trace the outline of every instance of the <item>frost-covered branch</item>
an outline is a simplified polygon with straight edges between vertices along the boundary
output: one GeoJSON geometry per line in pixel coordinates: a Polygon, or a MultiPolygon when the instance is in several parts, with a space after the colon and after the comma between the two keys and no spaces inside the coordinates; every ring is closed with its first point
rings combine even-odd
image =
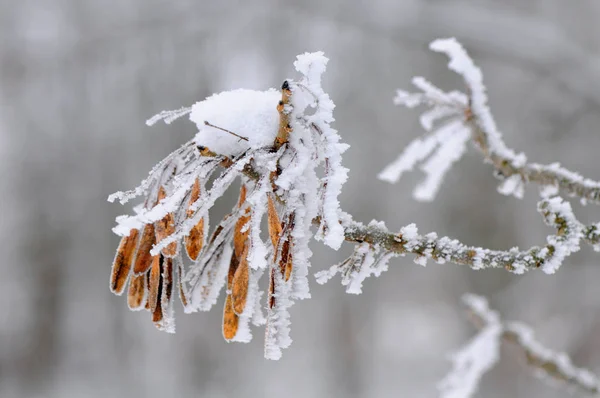
{"type": "Polygon", "coordinates": [[[470,139],[484,156],[485,160],[493,165],[497,176],[503,180],[498,190],[503,194],[522,197],[524,183],[534,182],[540,185],[543,196],[549,196],[561,192],[580,199],[584,203],[589,202],[600,204],[600,182],[586,178],[555,163],[547,165],[529,163],[525,154],[516,152],[506,145],[487,104],[488,100],[481,70],[474,63],[462,46],[454,39],[439,39],[431,43],[430,50],[446,54],[449,58],[449,68],[462,76],[467,87],[468,95],[455,91],[447,93],[421,77],[413,78],[413,84],[422,92],[410,93],[399,89],[394,103],[411,108],[424,104],[429,109],[421,116],[420,123],[428,133],[425,137],[414,140],[395,161],[385,168],[379,175],[380,179],[390,182],[396,182],[404,172],[411,170],[419,163],[423,162],[421,168],[426,174],[426,180],[416,188],[414,195],[417,200],[432,201],[445,174],[453,163],[460,159],[466,148],[466,144],[470,139]]]}
{"type": "Polygon", "coordinates": [[[600,251],[600,237],[598,233],[598,225],[584,226],[573,216],[570,205],[559,197],[541,200],[537,209],[543,216],[546,224],[557,228],[557,234],[547,237],[547,244],[541,247],[534,246],[526,250],[515,248],[504,251],[471,246],[447,237],[438,237],[435,232],[420,236],[415,225],[411,224],[402,228],[399,233],[390,232],[382,223],[372,223],[366,226],[350,220],[345,223],[345,240],[361,243],[365,242],[377,247],[400,255],[411,254],[416,255],[415,262],[424,266],[428,258],[440,264],[448,262],[461,265],[467,265],[474,269],[503,268],[517,274],[536,269],[541,269],[546,273],[555,273],[565,257],[579,250],[581,241],[591,244],[596,251],[600,251]]]}
{"type": "Polygon", "coordinates": [[[518,322],[503,322],[497,312],[491,310],[486,299],[480,296],[468,294],[463,297],[463,301],[472,316],[473,323],[481,330],[466,346],[452,356],[453,369],[439,385],[442,398],[466,398],[471,396],[476,392],[481,376],[492,368],[500,360],[500,343],[505,342],[517,346],[522,353],[528,365],[535,369],[537,375],[556,381],[566,383],[587,393],[596,394],[600,391],[600,382],[596,376],[588,370],[575,367],[566,354],[553,351],[545,347],[535,340],[533,332],[528,326],[518,322]]]}

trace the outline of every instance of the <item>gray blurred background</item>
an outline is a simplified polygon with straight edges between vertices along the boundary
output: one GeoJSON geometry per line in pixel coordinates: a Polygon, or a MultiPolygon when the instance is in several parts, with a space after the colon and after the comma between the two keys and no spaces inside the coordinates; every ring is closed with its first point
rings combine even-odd
{"type": "MultiPolygon", "coordinates": [[[[472,244],[496,248],[542,244],[548,231],[535,211],[537,192],[532,186],[523,201],[498,195],[490,167],[473,151],[451,171],[435,204],[413,202],[411,192],[420,177],[418,171],[391,186],[374,177],[420,131],[417,113],[392,106],[396,87],[408,88],[412,75],[423,75],[447,89],[462,89],[459,79],[446,69],[444,57],[429,52],[426,45],[437,37],[457,36],[484,71],[492,108],[509,145],[526,151],[537,162],[557,161],[592,178],[599,179],[600,117],[600,3],[596,0],[499,0],[471,1],[400,0],[279,2],[272,0],[238,1],[4,0],[0,2],[0,234],[5,258],[0,264],[0,397],[230,397],[317,397],[435,397],[435,384],[449,369],[447,355],[475,334],[458,302],[464,292],[484,293],[507,319],[525,321],[535,328],[542,343],[570,354],[575,363],[600,373],[600,259],[587,247],[569,259],[554,277],[535,272],[519,277],[500,271],[472,271],[451,264],[418,266],[409,258],[395,259],[382,278],[366,280],[363,296],[346,296],[337,278],[324,286],[312,284],[313,298],[292,307],[292,345],[278,363],[263,359],[261,328],[250,345],[225,343],[220,330],[222,299],[211,313],[179,315],[176,336],[157,332],[145,313],[129,313],[124,299],[113,296],[108,289],[109,271],[118,240],[111,232],[115,216],[131,210],[105,201],[109,193],[135,186],[160,159],[195,134],[193,124],[185,120],[149,128],[143,122],[158,111],[189,105],[215,92],[240,87],[259,89],[279,86],[284,78],[294,76],[292,63],[299,52],[322,50],[331,59],[324,83],[337,105],[335,125],[351,148],[343,159],[351,171],[342,196],[343,208],[363,222],[381,218],[392,230],[415,221],[423,232],[436,231],[472,244]]],[[[500,364],[483,379],[479,397],[562,397],[566,393],[535,379],[515,350],[504,349],[500,364]]],[[[313,271],[320,270],[345,257],[350,245],[339,254],[314,243],[313,271]]],[[[598,222],[598,208],[574,207],[584,222],[598,222]]]]}

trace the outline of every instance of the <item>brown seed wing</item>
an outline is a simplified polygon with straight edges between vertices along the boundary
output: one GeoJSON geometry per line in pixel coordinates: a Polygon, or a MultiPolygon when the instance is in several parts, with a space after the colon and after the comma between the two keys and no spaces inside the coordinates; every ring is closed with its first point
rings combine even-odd
{"type": "Polygon", "coordinates": [[[163,279],[163,291],[162,293],[163,305],[166,309],[168,303],[170,303],[172,297],[173,283],[173,274],[174,270],[173,265],[173,258],[164,258],[163,263],[162,277],[163,279]]]}
{"type": "MultiPolygon", "coordinates": [[[[250,231],[249,227],[247,225],[251,217],[250,212],[250,208],[248,208],[244,211],[244,215],[240,216],[236,223],[234,227],[234,252],[237,257],[239,262],[240,260],[245,248],[246,242],[248,238],[250,231]],[[244,227],[246,227],[243,232],[244,227]]],[[[243,183],[240,189],[240,194],[238,202],[238,208],[241,208],[244,204],[246,199],[247,191],[246,187],[243,183]]]]}
{"type": "Polygon", "coordinates": [[[275,295],[274,297],[275,289],[275,269],[273,266],[270,271],[269,288],[269,298],[268,300],[269,304],[269,308],[273,308],[275,304],[275,295]]]}
{"type": "MultiPolygon", "coordinates": [[[[161,241],[168,236],[174,233],[175,231],[174,217],[172,213],[168,213],[163,219],[156,222],[155,225],[156,243],[161,241]]],[[[173,242],[162,249],[162,253],[167,257],[171,257],[175,255],[177,250],[177,242],[173,242]]],[[[157,202],[159,202],[166,197],[166,191],[162,185],[159,189],[157,202]]]]}
{"type": "Polygon", "coordinates": [[[228,272],[227,287],[228,290],[231,290],[233,285],[233,279],[239,265],[239,261],[238,258],[235,253],[232,253],[228,272]]]}
{"type": "Polygon", "coordinates": [[[120,243],[112,266],[110,287],[113,292],[118,295],[122,294],[129,276],[132,261],[134,256],[139,234],[137,229],[132,229],[129,235],[122,238],[120,243]]]}
{"type": "Polygon", "coordinates": [[[243,183],[240,188],[240,193],[237,206],[239,208],[243,205],[246,200],[247,192],[247,188],[243,183]]]}
{"type": "Polygon", "coordinates": [[[150,270],[144,274],[142,274],[145,278],[146,284],[145,284],[147,292],[145,306],[144,305],[145,310],[150,311],[150,282],[151,270],[150,270]]]}
{"type": "Polygon", "coordinates": [[[245,215],[243,215],[238,219],[234,228],[234,252],[236,256],[240,259],[244,251],[250,231],[250,229],[247,225],[249,222],[251,217],[250,214],[250,210],[249,208],[245,211],[245,215]],[[242,231],[246,225],[245,231],[242,231]]]}
{"type": "Polygon", "coordinates": [[[277,255],[278,245],[282,230],[281,222],[276,209],[272,194],[267,194],[268,202],[268,229],[269,233],[275,253],[275,258],[277,255]]]}
{"type": "Polygon", "coordinates": [[[227,295],[225,303],[223,319],[223,334],[224,338],[228,341],[232,340],[236,336],[237,332],[239,323],[239,318],[237,314],[235,314],[233,307],[232,299],[230,295],[227,295]]]}
{"type": "MultiPolygon", "coordinates": [[[[157,324],[163,320],[163,316],[161,304],[159,299],[156,307],[152,314],[152,321],[156,324],[157,324]]],[[[155,325],[160,328],[162,326],[160,325],[155,325]]]]}
{"type": "Polygon", "coordinates": [[[190,259],[194,261],[197,259],[203,247],[204,243],[204,218],[202,218],[190,231],[189,235],[185,237],[185,244],[187,253],[190,259]]]}
{"type": "Polygon", "coordinates": [[[240,263],[236,270],[232,280],[231,294],[233,309],[236,314],[241,315],[246,307],[249,280],[248,253],[248,246],[246,246],[240,263]]]}
{"type": "MultiPolygon", "coordinates": [[[[204,217],[191,230],[188,236],[185,237],[185,244],[187,253],[190,259],[194,261],[197,259],[204,245],[205,238],[204,233],[204,217]]],[[[200,180],[196,179],[190,193],[190,196],[187,213],[188,219],[194,215],[194,211],[188,209],[200,198],[201,190],[200,180]]]]}
{"type": "Polygon", "coordinates": [[[288,243],[289,241],[287,260],[285,261],[285,265],[282,271],[282,273],[286,282],[290,279],[293,267],[293,263],[292,248],[293,244],[290,242],[291,238],[291,235],[288,239],[288,243]]]}
{"type": "MultiPolygon", "coordinates": [[[[190,195],[190,197],[188,207],[195,203],[199,198],[201,193],[201,191],[200,180],[197,178],[194,183],[191,190],[190,195]]],[[[189,216],[193,215],[193,211],[192,211],[188,209],[187,215],[189,216]]]]}
{"type": "Polygon", "coordinates": [[[163,295],[165,294],[163,285],[164,281],[163,273],[165,266],[165,258],[162,254],[156,255],[159,259],[157,263],[158,265],[158,278],[156,277],[155,272],[156,267],[154,266],[155,262],[153,264],[150,275],[150,281],[156,281],[157,286],[157,292],[155,301],[155,305],[153,308],[151,302],[152,320],[159,329],[162,327],[160,323],[163,319],[163,310],[162,305],[163,295]]]}
{"type": "Polygon", "coordinates": [[[135,275],[146,273],[150,268],[152,264],[153,258],[150,252],[152,248],[156,241],[155,237],[154,224],[147,224],[144,228],[141,236],[136,258],[134,266],[134,273],[135,275]]]}
{"type": "Polygon", "coordinates": [[[154,313],[158,305],[160,305],[161,276],[161,269],[162,255],[158,255],[153,257],[152,264],[148,280],[149,285],[148,300],[149,308],[152,313],[154,313]]]}
{"type": "Polygon", "coordinates": [[[142,274],[143,275],[133,276],[129,283],[128,298],[128,307],[132,310],[139,310],[144,306],[146,298],[146,275],[142,274]]]}

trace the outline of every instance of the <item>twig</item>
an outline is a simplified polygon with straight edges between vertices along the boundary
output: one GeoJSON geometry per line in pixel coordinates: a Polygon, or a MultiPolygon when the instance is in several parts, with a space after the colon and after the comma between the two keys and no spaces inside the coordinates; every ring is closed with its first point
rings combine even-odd
{"type": "Polygon", "coordinates": [[[487,103],[487,97],[481,71],[474,63],[462,46],[454,39],[443,39],[432,42],[430,47],[433,51],[445,53],[449,58],[449,68],[459,74],[463,79],[469,91],[469,99],[468,106],[464,109],[465,123],[472,131],[472,139],[487,161],[493,165],[500,176],[507,179],[512,176],[519,176],[523,183],[534,182],[547,187],[558,189],[571,196],[580,198],[584,202],[590,202],[600,204],[600,182],[585,178],[579,174],[562,167],[557,163],[546,165],[527,163],[526,156],[522,153],[517,153],[505,145],[501,132],[497,128],[487,103]]]}
{"type": "Polygon", "coordinates": [[[248,141],[248,138],[241,136],[231,131],[212,124],[207,121],[204,121],[204,124],[211,127],[215,128],[228,133],[240,139],[241,140],[248,141]]]}

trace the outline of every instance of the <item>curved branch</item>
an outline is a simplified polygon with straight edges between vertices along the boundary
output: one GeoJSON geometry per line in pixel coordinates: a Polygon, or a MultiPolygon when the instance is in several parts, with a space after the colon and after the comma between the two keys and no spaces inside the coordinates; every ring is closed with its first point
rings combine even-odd
{"type": "MultiPolygon", "coordinates": [[[[507,251],[486,249],[479,247],[469,246],[457,240],[446,237],[439,238],[435,232],[424,235],[417,234],[417,228],[412,224],[401,229],[401,233],[392,233],[380,224],[374,223],[367,225],[352,221],[345,225],[345,237],[347,241],[359,243],[366,242],[370,244],[379,246],[387,250],[401,255],[412,254],[416,255],[419,263],[427,259],[431,259],[440,264],[448,262],[460,265],[466,265],[474,269],[503,268],[517,274],[540,268],[547,273],[554,273],[564,258],[579,249],[578,244],[567,252],[564,244],[569,244],[581,240],[592,245],[597,250],[600,243],[599,229],[598,225],[585,226],[579,223],[572,222],[568,225],[560,213],[549,213],[546,217],[554,218],[553,224],[558,230],[558,234],[548,237],[548,243],[542,247],[534,246],[526,250],[519,251],[516,247],[507,251]]],[[[548,201],[542,201],[539,207],[542,212],[548,201]]]]}

